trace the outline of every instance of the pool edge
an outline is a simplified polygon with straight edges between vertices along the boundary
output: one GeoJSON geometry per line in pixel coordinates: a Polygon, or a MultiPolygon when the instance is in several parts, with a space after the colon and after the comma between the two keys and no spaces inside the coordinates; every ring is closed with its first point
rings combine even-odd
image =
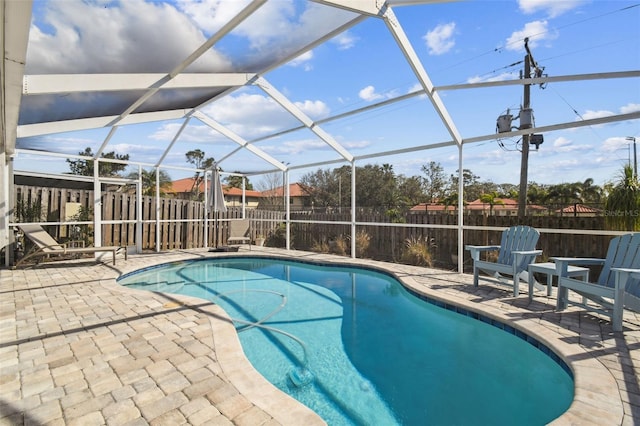
{"type": "MultiPolygon", "coordinates": [[[[263,257],[320,264],[325,263],[335,265],[369,268],[392,275],[406,287],[426,296],[473,311],[510,325],[535,338],[552,349],[569,367],[573,373],[574,383],[574,398],[568,410],[550,423],[554,425],[583,424],[622,424],[624,416],[623,402],[620,397],[617,383],[611,372],[597,360],[593,358],[579,345],[574,342],[563,342],[563,328],[557,324],[543,326],[538,318],[518,318],[518,323],[495,307],[485,304],[473,303],[450,292],[439,292],[416,281],[413,276],[424,274],[427,269],[405,265],[380,262],[367,259],[353,259],[330,255],[296,251],[285,254],[263,253],[257,251],[239,252],[230,254],[185,252],[170,261],[179,261],[226,257],[263,257]]],[[[248,388],[256,385],[253,381],[264,382],[273,387],[274,393],[280,393],[308,410],[309,409],[273,386],[256,371],[257,377],[249,378],[248,388]]],[[[142,267],[125,267],[120,275],[141,269],[167,263],[167,259],[155,258],[152,262],[142,267]]],[[[264,409],[260,399],[265,397],[268,402],[274,395],[251,395],[250,388],[247,397],[258,406],[264,409]]],[[[458,273],[439,270],[433,270],[436,274],[463,275],[458,273]]],[[[247,371],[254,370],[244,355],[240,346],[241,357],[248,365],[247,371]]],[[[272,416],[271,409],[280,410],[278,404],[269,404],[270,409],[265,409],[272,416]]],[[[126,289],[115,282],[117,276],[111,276],[112,284],[120,289],[126,289]]],[[[233,333],[238,346],[239,342],[234,328],[233,333]]],[[[241,384],[245,382],[243,377],[237,377],[241,384]]]]}

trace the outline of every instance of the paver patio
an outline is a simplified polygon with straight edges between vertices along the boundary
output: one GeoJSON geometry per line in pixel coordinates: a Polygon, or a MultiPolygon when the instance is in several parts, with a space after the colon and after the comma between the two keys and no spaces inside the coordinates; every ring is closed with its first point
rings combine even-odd
{"type": "MultiPolygon", "coordinates": [[[[256,372],[243,355],[235,330],[224,311],[210,302],[184,296],[166,295],[119,287],[115,280],[120,274],[156,264],[192,258],[229,255],[196,250],[130,256],[128,261],[120,260],[116,266],[83,260],[55,262],[26,269],[0,271],[0,425],[201,425],[277,425],[324,424],[317,415],[268,383],[256,372]]],[[[249,252],[234,253],[230,255],[274,255],[381,267],[396,274],[406,285],[421,293],[513,324],[554,349],[573,369],[576,386],[574,404],[554,424],[640,425],[640,315],[625,311],[624,333],[612,333],[610,321],[573,309],[555,313],[555,297],[541,292],[530,302],[525,294],[513,299],[508,289],[485,284],[477,288],[471,286],[472,276],[445,271],[296,251],[256,248],[249,252]]]]}

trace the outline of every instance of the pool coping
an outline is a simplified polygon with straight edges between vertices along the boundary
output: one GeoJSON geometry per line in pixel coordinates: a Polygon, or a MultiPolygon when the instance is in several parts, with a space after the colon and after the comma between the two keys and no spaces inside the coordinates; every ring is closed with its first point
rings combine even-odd
{"type": "MultiPolygon", "coordinates": [[[[297,251],[281,251],[257,250],[229,253],[205,253],[195,250],[173,258],[169,261],[181,261],[200,258],[241,257],[265,257],[300,261],[319,264],[325,263],[345,266],[366,267],[391,274],[411,290],[426,297],[463,308],[509,325],[533,337],[553,350],[572,370],[575,385],[573,402],[567,411],[550,423],[554,425],[581,424],[622,424],[625,416],[622,397],[615,378],[607,367],[568,337],[570,333],[561,325],[545,323],[536,315],[523,316],[515,320],[510,313],[492,304],[469,301],[467,293],[458,294],[454,291],[444,291],[440,288],[432,288],[416,278],[427,273],[438,275],[446,274],[461,278],[466,275],[446,271],[421,268],[364,259],[353,259],[330,255],[297,251]]],[[[219,316],[210,318],[217,355],[223,372],[242,394],[282,424],[300,424],[301,417],[305,419],[305,424],[326,424],[317,414],[271,384],[258,373],[245,357],[236,332],[227,315],[211,306],[211,313],[219,316]]],[[[121,291],[140,291],[122,287],[114,281],[119,276],[142,268],[125,265],[119,274],[107,274],[102,284],[121,291]]],[[[153,256],[147,263],[146,267],[167,263],[167,259],[153,256]]],[[[193,302],[192,298],[184,296],[186,301],[193,302]]],[[[489,289],[492,285],[483,285],[489,289]]]]}

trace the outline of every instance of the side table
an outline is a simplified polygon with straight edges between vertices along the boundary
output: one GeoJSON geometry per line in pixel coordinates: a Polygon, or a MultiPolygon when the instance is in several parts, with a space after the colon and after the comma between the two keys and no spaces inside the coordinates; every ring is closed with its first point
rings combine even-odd
{"type": "MultiPolygon", "coordinates": [[[[552,291],[553,275],[557,276],[556,264],[552,262],[547,262],[545,263],[533,263],[528,266],[528,275],[529,299],[531,300],[533,296],[533,290],[536,283],[534,277],[534,273],[542,273],[547,275],[547,296],[551,295],[552,291]]],[[[578,278],[588,282],[589,269],[587,268],[568,265],[567,277],[578,278]]]]}

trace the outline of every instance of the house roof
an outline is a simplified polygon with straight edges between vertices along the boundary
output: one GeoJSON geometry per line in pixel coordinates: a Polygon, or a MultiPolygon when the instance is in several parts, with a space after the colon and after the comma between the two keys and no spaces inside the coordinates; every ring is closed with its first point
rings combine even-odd
{"type": "MultiPolygon", "coordinates": [[[[444,204],[436,203],[421,203],[409,209],[412,211],[443,211],[457,208],[457,204],[446,206],[444,204]]],[[[493,209],[495,211],[517,210],[518,207],[517,200],[502,198],[496,198],[495,202],[502,202],[502,204],[494,204],[493,209]]],[[[467,203],[465,203],[465,210],[490,210],[490,204],[483,202],[479,199],[467,203]]],[[[546,210],[545,207],[534,204],[528,204],[526,209],[535,210],[546,210]]]]}
{"type": "Polygon", "coordinates": [[[574,214],[597,214],[602,213],[601,209],[581,204],[574,204],[555,211],[561,213],[574,214]]]}
{"type": "MultiPolygon", "coordinates": [[[[191,192],[194,186],[194,177],[185,178],[173,181],[172,182],[171,188],[166,191],[166,192],[175,194],[180,193],[186,193],[191,192]]],[[[199,186],[199,190],[200,192],[204,191],[204,184],[202,181],[199,186]]]]}
{"type": "MultiPolygon", "coordinates": [[[[289,195],[292,197],[303,197],[310,196],[308,192],[302,184],[298,183],[293,183],[289,185],[289,195]]],[[[283,188],[285,188],[281,186],[272,190],[263,191],[262,194],[264,196],[283,196],[283,188]]]]}
{"type": "MultiPolygon", "coordinates": [[[[189,177],[173,181],[172,182],[172,187],[165,192],[176,194],[181,193],[188,193],[192,190],[194,182],[194,177],[189,177]]],[[[223,194],[227,196],[242,196],[242,188],[232,187],[227,185],[223,185],[223,194]]],[[[245,196],[259,198],[265,196],[263,192],[252,190],[245,190],[245,196]]],[[[204,184],[202,181],[199,186],[200,193],[204,191],[204,184]]],[[[296,196],[293,193],[292,196],[296,196]]]]}

